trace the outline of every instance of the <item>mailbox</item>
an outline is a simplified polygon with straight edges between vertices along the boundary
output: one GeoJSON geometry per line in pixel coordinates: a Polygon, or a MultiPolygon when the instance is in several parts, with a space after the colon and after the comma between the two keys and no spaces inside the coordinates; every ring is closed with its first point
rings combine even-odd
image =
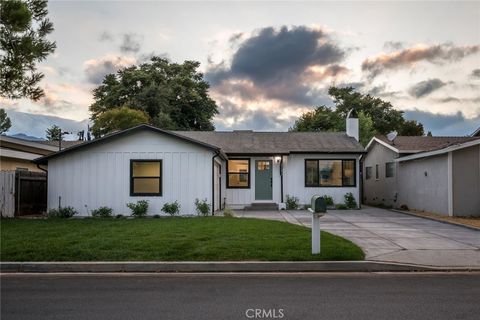
{"type": "Polygon", "coordinates": [[[311,208],[313,213],[326,213],[327,206],[326,203],[325,199],[321,196],[313,196],[311,200],[311,208]]]}

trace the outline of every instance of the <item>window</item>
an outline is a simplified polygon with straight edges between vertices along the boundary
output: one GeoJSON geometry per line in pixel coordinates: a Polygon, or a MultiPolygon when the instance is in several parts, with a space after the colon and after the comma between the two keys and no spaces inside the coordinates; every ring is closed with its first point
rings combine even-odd
{"type": "Polygon", "coordinates": [[[356,182],[355,175],[355,160],[331,160],[305,159],[305,187],[344,187],[355,186],[356,182]]]}
{"type": "Polygon", "coordinates": [[[227,188],[250,188],[250,159],[235,159],[231,160],[228,160],[227,167],[227,188]]]}
{"type": "Polygon", "coordinates": [[[366,180],[367,180],[371,179],[372,173],[372,167],[366,167],[365,170],[365,174],[366,180]]]}
{"type": "Polygon", "coordinates": [[[395,166],[394,162],[388,162],[387,161],[385,169],[386,167],[385,175],[387,178],[390,177],[394,177],[395,175],[395,166]]]}
{"type": "Polygon", "coordinates": [[[162,196],[162,160],[131,160],[130,175],[131,179],[130,186],[130,196],[162,196]]]}
{"type": "Polygon", "coordinates": [[[378,180],[379,178],[379,166],[380,165],[376,164],[375,169],[376,169],[375,174],[375,179],[378,180]]]}

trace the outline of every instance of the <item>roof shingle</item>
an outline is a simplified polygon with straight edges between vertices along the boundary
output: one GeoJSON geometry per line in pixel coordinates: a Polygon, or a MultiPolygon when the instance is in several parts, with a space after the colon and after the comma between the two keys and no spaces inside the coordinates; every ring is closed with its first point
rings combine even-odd
{"type": "Polygon", "coordinates": [[[393,143],[384,136],[377,136],[377,138],[397,149],[401,152],[408,153],[412,153],[436,150],[444,148],[449,146],[466,142],[478,139],[480,139],[480,137],[461,137],[435,136],[431,137],[427,136],[397,136],[393,143]]]}

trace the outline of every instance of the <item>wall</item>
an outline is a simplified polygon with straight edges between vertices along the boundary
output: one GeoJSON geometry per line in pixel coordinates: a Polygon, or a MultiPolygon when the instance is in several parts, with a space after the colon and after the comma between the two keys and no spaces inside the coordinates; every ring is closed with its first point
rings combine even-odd
{"type": "Polygon", "coordinates": [[[468,148],[462,149],[452,152],[452,156],[453,190],[453,214],[456,216],[480,216],[480,146],[476,145],[468,148]]]}
{"type": "Polygon", "coordinates": [[[399,162],[398,186],[398,206],[405,205],[412,209],[448,215],[448,155],[445,154],[436,156],[409,161],[399,162]]]}
{"type": "Polygon", "coordinates": [[[386,163],[391,162],[398,157],[397,153],[387,148],[376,142],[373,142],[373,144],[362,162],[363,162],[363,202],[367,204],[381,204],[394,207],[397,207],[396,196],[397,191],[396,187],[398,176],[398,163],[395,164],[395,172],[394,177],[386,177],[386,163]],[[372,175],[370,179],[366,180],[366,167],[372,167],[372,175]],[[375,167],[377,163],[379,166],[379,179],[375,179],[375,167]]]}
{"type": "Polygon", "coordinates": [[[35,164],[28,160],[18,159],[9,158],[5,157],[1,157],[0,160],[0,170],[2,171],[15,170],[18,168],[26,168],[30,171],[37,172],[43,172],[42,170],[38,169],[39,168],[35,164]]]}
{"type": "Polygon", "coordinates": [[[145,199],[150,201],[149,214],[160,214],[163,203],[178,200],[181,206],[181,214],[195,214],[194,198],[207,199],[211,204],[212,186],[212,160],[213,152],[203,147],[168,136],[148,131],[141,131],[105,142],[60,156],[49,161],[48,172],[48,208],[58,207],[59,197],[63,206],[72,206],[83,216],[89,215],[91,210],[105,205],[113,208],[114,214],[130,215],[130,210],[126,207],[126,203],[145,199]],[[163,165],[163,195],[159,197],[130,197],[130,159],[163,159],[163,165]]]}
{"type": "Polygon", "coordinates": [[[285,163],[284,178],[284,195],[295,196],[299,198],[299,202],[303,205],[311,203],[312,196],[317,195],[328,195],[332,197],[335,203],[344,203],[344,195],[349,192],[353,193],[358,204],[360,198],[359,189],[360,191],[359,161],[359,155],[339,154],[291,154],[285,163]],[[305,187],[305,159],[356,159],[356,187],[305,187]]]}

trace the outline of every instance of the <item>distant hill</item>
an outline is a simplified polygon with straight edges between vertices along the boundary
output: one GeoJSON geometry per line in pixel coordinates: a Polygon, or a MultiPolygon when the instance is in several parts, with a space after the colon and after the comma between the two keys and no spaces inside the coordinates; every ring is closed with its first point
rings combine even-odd
{"type": "Polygon", "coordinates": [[[32,141],[43,141],[46,139],[37,137],[27,135],[23,133],[17,133],[19,134],[7,135],[9,136],[20,139],[32,141]]]}
{"type": "Polygon", "coordinates": [[[74,132],[74,134],[65,136],[65,140],[76,140],[77,138],[76,132],[83,130],[87,131],[87,126],[89,122],[89,119],[78,121],[52,116],[22,112],[6,109],[6,113],[11,120],[12,126],[6,134],[12,136],[23,139],[32,140],[26,137],[30,137],[36,140],[45,140],[45,132],[47,128],[53,125],[56,125],[69,132],[74,132]]]}

